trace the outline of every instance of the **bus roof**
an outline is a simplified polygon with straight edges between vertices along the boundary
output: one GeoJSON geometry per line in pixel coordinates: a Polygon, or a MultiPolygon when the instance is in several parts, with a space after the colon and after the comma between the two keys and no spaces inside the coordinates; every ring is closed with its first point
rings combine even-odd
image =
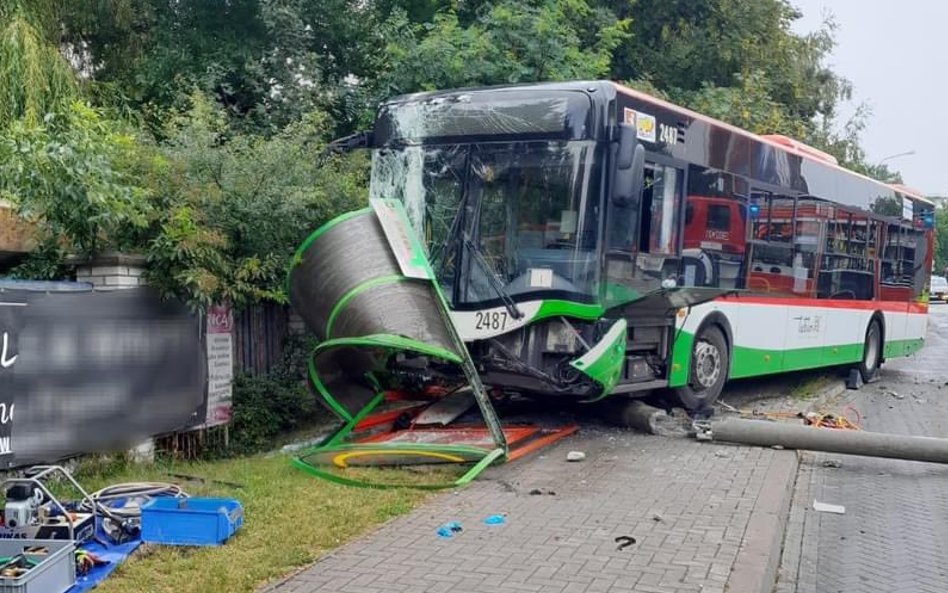
{"type": "Polygon", "coordinates": [[[711,126],[768,146],[787,154],[794,155],[829,169],[838,171],[854,179],[861,179],[888,191],[893,192],[934,208],[934,203],[922,195],[919,191],[904,185],[885,183],[839,165],[835,158],[828,154],[794,139],[776,134],[760,135],[711,117],[612,81],[602,80],[575,80],[577,81],[546,82],[527,84],[512,84],[462,88],[420,92],[393,97],[383,102],[382,106],[409,101],[426,100],[463,93],[502,91],[538,90],[561,91],[565,90],[593,92],[610,87],[616,92],[691,119],[701,121],[711,126]]]}
{"type": "Polygon", "coordinates": [[[834,157],[798,141],[782,136],[774,134],[765,136],[756,134],[749,131],[642,92],[617,83],[611,82],[618,92],[694,119],[703,121],[708,124],[761,143],[767,144],[781,151],[801,157],[839,171],[845,174],[865,180],[901,194],[914,200],[933,206],[933,202],[924,197],[919,191],[904,185],[886,183],[846,168],[839,165],[834,157]]]}

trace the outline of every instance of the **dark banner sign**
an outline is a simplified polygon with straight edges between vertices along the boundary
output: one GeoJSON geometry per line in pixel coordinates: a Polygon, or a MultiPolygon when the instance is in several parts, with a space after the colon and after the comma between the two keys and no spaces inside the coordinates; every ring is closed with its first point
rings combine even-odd
{"type": "Polygon", "coordinates": [[[164,302],[148,289],[128,289],[105,292],[41,292],[21,290],[0,290],[0,468],[52,461],[74,454],[121,449],[138,443],[151,436],[192,426],[204,421],[206,401],[206,358],[201,318],[179,303],[164,302]]]}

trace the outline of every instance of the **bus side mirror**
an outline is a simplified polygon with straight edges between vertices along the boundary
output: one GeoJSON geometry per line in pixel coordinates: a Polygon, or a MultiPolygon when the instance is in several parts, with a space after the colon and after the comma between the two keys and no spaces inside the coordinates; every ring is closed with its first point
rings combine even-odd
{"type": "Polygon", "coordinates": [[[331,141],[317,157],[317,164],[321,165],[333,154],[340,154],[349,152],[354,150],[368,148],[372,147],[374,142],[374,134],[370,131],[363,131],[331,141]]]}
{"type": "Polygon", "coordinates": [[[637,141],[637,131],[635,126],[623,123],[619,127],[619,143],[615,153],[614,171],[612,189],[612,202],[619,206],[625,206],[638,202],[644,181],[644,172],[645,154],[644,147],[637,141]]]}

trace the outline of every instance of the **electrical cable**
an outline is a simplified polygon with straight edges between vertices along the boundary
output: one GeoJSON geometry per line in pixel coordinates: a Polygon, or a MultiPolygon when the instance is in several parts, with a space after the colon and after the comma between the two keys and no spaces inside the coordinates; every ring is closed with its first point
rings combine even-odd
{"type": "Polygon", "coordinates": [[[91,501],[84,498],[79,505],[79,510],[101,516],[103,530],[116,541],[122,541],[127,536],[135,536],[140,530],[141,507],[153,498],[163,497],[186,498],[190,496],[177,484],[157,482],[132,482],[112,485],[90,494],[91,501]]]}

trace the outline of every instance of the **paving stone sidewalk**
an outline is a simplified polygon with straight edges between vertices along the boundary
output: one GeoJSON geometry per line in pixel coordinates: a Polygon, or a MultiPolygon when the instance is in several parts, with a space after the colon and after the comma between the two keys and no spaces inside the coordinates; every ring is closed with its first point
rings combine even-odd
{"type": "Polygon", "coordinates": [[[441,495],[421,508],[340,549],[287,580],[265,587],[266,593],[379,593],[383,592],[430,593],[506,593],[540,591],[555,593],[635,592],[652,593],[723,592],[764,485],[775,470],[788,472],[790,452],[695,442],[689,439],[648,436],[626,431],[592,427],[535,456],[489,470],[466,489],[441,495]],[[445,521],[460,521],[465,530],[452,539],[439,539],[434,532],[445,521]],[[492,514],[506,514],[507,524],[489,527],[481,521],[492,514]],[[586,451],[587,460],[572,463],[565,461],[567,450],[586,451]],[[615,537],[632,536],[636,543],[619,551],[615,537]],[[531,489],[552,490],[555,494],[530,495],[531,489]]]}
{"type": "MultiPolygon", "coordinates": [[[[823,453],[803,453],[781,562],[777,593],[943,593],[948,590],[948,469],[944,465],[823,453]],[[818,513],[811,508],[814,500],[845,506],[845,515],[818,513]]],[[[851,403],[863,413],[866,429],[892,433],[948,437],[948,390],[945,386],[948,372],[932,365],[933,372],[886,373],[882,390],[870,385],[851,398],[851,403]],[[899,400],[885,392],[891,389],[904,397],[899,400]],[[928,383],[929,376],[936,376],[937,383],[928,383]],[[917,386],[913,379],[923,379],[917,386]]]]}

